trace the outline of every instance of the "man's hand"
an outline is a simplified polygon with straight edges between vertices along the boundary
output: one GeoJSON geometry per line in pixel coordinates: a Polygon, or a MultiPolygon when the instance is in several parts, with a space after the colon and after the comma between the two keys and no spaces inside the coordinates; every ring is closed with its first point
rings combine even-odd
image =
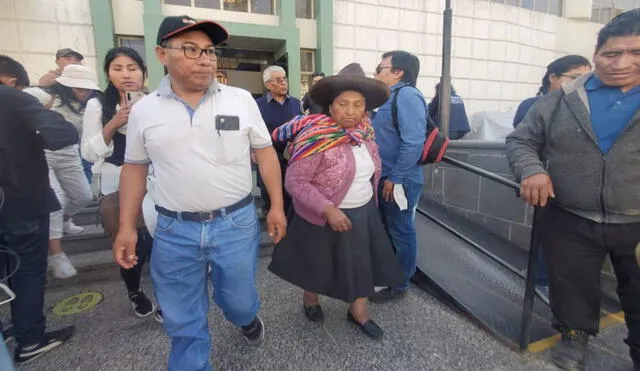
{"type": "Polygon", "coordinates": [[[387,202],[389,202],[393,201],[393,193],[395,184],[389,180],[385,179],[383,184],[382,195],[383,199],[387,202]]]}
{"type": "Polygon", "coordinates": [[[346,232],[352,229],[352,225],[350,219],[339,209],[332,205],[330,205],[325,208],[324,213],[328,223],[332,230],[339,232],[346,232]]]}
{"type": "Polygon", "coordinates": [[[60,76],[61,72],[59,69],[55,69],[57,70],[51,70],[46,74],[41,77],[38,84],[43,87],[48,87],[54,84],[55,83],[55,79],[60,76]]]}
{"type": "Polygon", "coordinates": [[[136,255],[136,247],[138,236],[136,229],[123,229],[121,228],[118,233],[113,244],[112,250],[113,252],[114,258],[121,267],[125,269],[132,269],[138,262],[138,258],[136,255]]]}
{"type": "Polygon", "coordinates": [[[268,213],[266,219],[268,232],[274,243],[275,244],[279,243],[286,234],[287,220],[284,212],[282,208],[278,208],[272,207],[268,213]]]}
{"type": "Polygon", "coordinates": [[[520,195],[525,202],[533,206],[545,206],[550,198],[555,198],[555,196],[551,179],[547,174],[539,173],[526,178],[521,182],[520,195]]]}

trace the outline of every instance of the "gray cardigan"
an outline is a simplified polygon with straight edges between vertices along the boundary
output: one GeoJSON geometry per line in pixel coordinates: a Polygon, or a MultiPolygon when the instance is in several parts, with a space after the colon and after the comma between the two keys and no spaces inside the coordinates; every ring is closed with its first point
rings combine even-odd
{"type": "Polygon", "coordinates": [[[598,145],[596,136],[592,128],[587,95],[584,85],[593,74],[589,73],[565,85],[559,90],[544,96],[530,110],[522,122],[506,139],[508,159],[513,172],[518,179],[523,179],[539,173],[548,173],[552,180],[556,197],[555,204],[572,213],[599,223],[640,223],[640,111],[636,112],[608,154],[603,154],[598,145]],[[548,163],[547,171],[543,163],[548,163]]]}

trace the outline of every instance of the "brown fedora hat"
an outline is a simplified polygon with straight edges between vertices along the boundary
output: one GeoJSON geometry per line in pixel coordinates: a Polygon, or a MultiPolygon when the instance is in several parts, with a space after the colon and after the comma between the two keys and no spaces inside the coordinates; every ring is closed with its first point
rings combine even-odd
{"type": "Polygon", "coordinates": [[[312,88],[309,93],[312,100],[317,104],[323,107],[328,107],[337,96],[344,91],[359,91],[365,98],[366,106],[365,110],[370,110],[380,106],[386,102],[390,93],[389,88],[383,83],[375,79],[366,77],[363,68],[357,63],[351,63],[345,67],[336,75],[327,77],[317,82],[312,88]]]}

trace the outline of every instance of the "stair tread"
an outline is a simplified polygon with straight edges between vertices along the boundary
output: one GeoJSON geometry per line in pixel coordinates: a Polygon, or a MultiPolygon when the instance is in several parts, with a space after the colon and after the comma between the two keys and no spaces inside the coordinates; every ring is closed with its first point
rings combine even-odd
{"type": "Polygon", "coordinates": [[[108,237],[104,231],[101,225],[97,224],[88,224],[81,226],[85,229],[82,233],[74,234],[68,234],[63,237],[63,242],[66,241],[81,240],[97,238],[103,238],[108,237]]]}

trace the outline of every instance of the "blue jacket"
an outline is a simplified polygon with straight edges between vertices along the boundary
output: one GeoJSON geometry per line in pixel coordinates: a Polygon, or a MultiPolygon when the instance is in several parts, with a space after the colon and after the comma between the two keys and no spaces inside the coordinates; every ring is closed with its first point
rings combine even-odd
{"type": "Polygon", "coordinates": [[[421,155],[426,135],[426,120],[427,110],[426,103],[420,91],[410,86],[400,90],[397,102],[397,112],[400,135],[393,125],[391,113],[391,102],[398,88],[409,84],[399,83],[391,87],[391,94],[388,100],[378,110],[373,121],[376,139],[382,161],[382,178],[386,178],[396,184],[403,184],[407,182],[424,184],[422,169],[417,163],[421,155]]]}

